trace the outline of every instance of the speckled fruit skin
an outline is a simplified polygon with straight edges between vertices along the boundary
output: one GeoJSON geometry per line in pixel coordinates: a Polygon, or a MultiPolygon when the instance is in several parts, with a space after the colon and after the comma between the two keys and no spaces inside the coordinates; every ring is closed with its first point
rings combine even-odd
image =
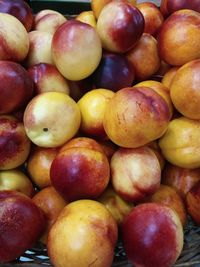
{"type": "Polygon", "coordinates": [[[3,13],[7,13],[16,17],[24,26],[28,32],[30,31],[33,25],[33,14],[32,10],[28,4],[25,1],[21,0],[4,0],[0,2],[0,12],[3,13]]]}
{"type": "Polygon", "coordinates": [[[127,58],[135,73],[135,79],[139,81],[143,81],[147,79],[157,72],[159,70],[160,66],[160,58],[158,53],[157,40],[151,35],[147,33],[144,33],[141,37],[140,39],[134,47],[126,54],[126,58],[127,58]]]}
{"type": "Polygon", "coordinates": [[[184,116],[191,119],[195,119],[199,120],[200,118],[200,113],[199,109],[200,103],[200,94],[199,90],[200,84],[200,78],[198,74],[199,74],[200,70],[200,59],[199,59],[188,62],[181,67],[180,67],[175,74],[170,86],[170,93],[171,99],[177,111],[178,111],[184,116]]]}
{"type": "Polygon", "coordinates": [[[176,261],[180,254],[182,250],[183,244],[183,228],[181,224],[180,220],[177,214],[170,208],[164,205],[159,204],[155,203],[144,203],[146,204],[141,204],[135,207],[131,212],[125,219],[122,226],[122,237],[123,243],[127,256],[134,266],[137,267],[143,266],[144,267],[171,267],[176,261]]]}
{"type": "Polygon", "coordinates": [[[1,138],[0,147],[0,170],[5,170],[12,169],[18,167],[22,164],[24,163],[28,156],[29,155],[31,142],[27,136],[24,127],[23,123],[18,120],[13,116],[9,115],[1,115],[0,118],[0,140],[1,138]]]}
{"type": "Polygon", "coordinates": [[[158,48],[161,59],[165,61],[167,64],[175,66],[180,66],[192,60],[200,58],[200,29],[198,26],[200,23],[200,13],[196,12],[196,11],[184,9],[185,10],[180,10],[175,12],[169,17],[165,20],[159,32],[157,40],[158,40],[158,48]]]}
{"type": "Polygon", "coordinates": [[[114,52],[122,53],[126,52],[132,48],[137,42],[141,36],[144,30],[144,18],[141,12],[137,8],[133,6],[129,3],[125,1],[112,1],[104,6],[98,18],[97,23],[97,31],[101,39],[103,48],[109,51],[114,52]]]}
{"type": "Polygon", "coordinates": [[[47,250],[52,262],[55,267],[62,267],[66,266],[75,267],[86,267],[90,266],[97,267],[111,267],[114,257],[114,250],[118,235],[118,229],[115,221],[111,214],[102,203],[92,200],[79,200],[70,203],[61,211],[60,215],[51,229],[48,237],[47,250]]]}
{"type": "Polygon", "coordinates": [[[128,201],[135,202],[141,201],[147,196],[153,194],[159,188],[161,179],[161,170],[159,162],[153,150],[146,146],[138,148],[119,148],[113,155],[111,159],[110,165],[111,169],[111,179],[113,187],[118,194],[124,199],[128,201]]]}
{"type": "Polygon", "coordinates": [[[58,28],[53,37],[52,44],[52,54],[53,60],[56,66],[62,75],[66,78],[70,80],[76,81],[84,79],[91,75],[98,65],[100,61],[102,54],[102,48],[100,39],[96,31],[93,27],[86,23],[81,22],[77,20],[68,20],[58,28]]]}
{"type": "Polygon", "coordinates": [[[133,83],[135,79],[135,73],[134,69],[132,65],[127,59],[125,55],[121,54],[114,53],[104,52],[101,60],[100,63],[95,71],[92,75],[92,79],[95,87],[98,88],[102,88],[109,89],[113,91],[117,91],[123,88],[127,87],[132,86],[133,83]]]}
{"type": "Polygon", "coordinates": [[[185,0],[162,0],[161,2],[160,9],[163,14],[165,17],[171,15],[172,13],[181,9],[190,9],[195,11],[200,12],[200,4],[199,0],[189,0],[191,1],[185,0]]]}
{"type": "Polygon", "coordinates": [[[200,206],[200,182],[199,182],[193,186],[188,192],[186,195],[186,205],[188,213],[189,213],[194,221],[199,225],[200,225],[200,216],[199,212],[200,206]]]}
{"type": "Polygon", "coordinates": [[[152,35],[152,36],[156,36],[158,32],[164,21],[164,19],[163,15],[160,10],[158,6],[156,6],[156,4],[150,2],[146,2],[144,3],[140,3],[135,6],[140,10],[144,17],[145,23],[144,33],[148,33],[152,35]]]}
{"type": "Polygon", "coordinates": [[[0,114],[7,114],[21,109],[24,108],[33,95],[34,90],[33,83],[27,72],[25,68],[24,68],[18,63],[17,63],[10,61],[0,61],[0,70],[1,68],[0,77],[1,82],[0,85],[0,96],[1,94],[0,103],[0,114]]]}
{"type": "Polygon", "coordinates": [[[0,26],[1,30],[0,37],[0,60],[8,60],[16,62],[21,62],[24,60],[28,53],[29,49],[29,42],[28,33],[25,28],[23,24],[15,17],[9,14],[4,13],[0,13],[0,26]]]}
{"type": "Polygon", "coordinates": [[[27,249],[31,248],[38,239],[44,230],[45,222],[44,216],[42,212],[33,202],[30,198],[21,193],[15,191],[7,190],[2,190],[0,193],[0,211],[1,209],[0,218],[0,243],[2,244],[0,247],[0,263],[7,262],[11,261],[22,255],[27,249]]]}
{"type": "Polygon", "coordinates": [[[117,91],[110,101],[106,108],[104,118],[103,124],[107,135],[111,141],[120,146],[130,148],[139,147],[159,138],[163,135],[166,130],[169,123],[170,117],[170,112],[168,107],[164,99],[152,89],[148,87],[147,88],[141,87],[137,87],[133,88],[124,88],[117,91]]]}
{"type": "Polygon", "coordinates": [[[54,65],[46,63],[39,63],[35,65],[34,65],[27,69],[29,74],[29,75],[33,81],[34,82],[35,94],[52,91],[63,92],[67,94],[69,94],[69,84],[67,81],[60,73],[54,65]]]}
{"type": "Polygon", "coordinates": [[[50,175],[51,183],[58,192],[67,200],[71,201],[79,199],[88,198],[95,199],[104,191],[108,184],[110,176],[110,168],[108,160],[105,154],[96,150],[91,149],[86,147],[72,147],[61,152],[56,156],[51,165],[50,171],[50,175]]]}

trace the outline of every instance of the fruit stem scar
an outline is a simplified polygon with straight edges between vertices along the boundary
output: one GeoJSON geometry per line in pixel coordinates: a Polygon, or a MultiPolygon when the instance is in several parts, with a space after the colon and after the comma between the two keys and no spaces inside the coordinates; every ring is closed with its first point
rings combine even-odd
{"type": "Polygon", "coordinates": [[[48,131],[48,128],[43,128],[43,131],[46,132],[48,131]]]}

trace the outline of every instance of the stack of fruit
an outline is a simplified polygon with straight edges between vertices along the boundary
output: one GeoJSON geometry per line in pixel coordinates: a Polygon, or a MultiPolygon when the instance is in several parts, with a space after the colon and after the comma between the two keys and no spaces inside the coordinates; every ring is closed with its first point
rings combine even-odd
{"type": "Polygon", "coordinates": [[[111,267],[114,257],[114,251],[119,236],[122,241],[128,259],[136,267],[170,267],[176,262],[183,248],[184,230],[189,215],[196,225],[200,224],[200,28],[200,0],[163,0],[160,7],[148,2],[138,3],[134,0],[91,0],[91,10],[82,12],[70,20],[57,11],[46,9],[35,14],[24,0],[1,0],[0,5],[0,264],[13,261],[39,241],[46,245],[49,258],[54,267],[84,267],[88,266],[103,267],[111,267]]]}

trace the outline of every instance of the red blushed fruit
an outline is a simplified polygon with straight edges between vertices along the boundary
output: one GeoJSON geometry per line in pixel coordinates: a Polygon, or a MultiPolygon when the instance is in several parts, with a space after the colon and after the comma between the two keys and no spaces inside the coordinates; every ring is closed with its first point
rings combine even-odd
{"type": "Polygon", "coordinates": [[[103,48],[109,51],[122,53],[126,52],[134,46],[141,36],[144,30],[144,18],[141,12],[135,7],[125,1],[113,1],[105,5],[100,14],[97,21],[97,31],[101,39],[103,48]]]}
{"type": "Polygon", "coordinates": [[[0,12],[3,13],[7,13],[16,17],[25,27],[27,31],[30,31],[32,27],[33,23],[33,15],[32,11],[30,7],[25,1],[21,0],[4,0],[0,1],[0,12]]]}
{"type": "Polygon", "coordinates": [[[115,91],[117,91],[122,88],[132,86],[135,77],[134,70],[131,65],[126,58],[125,55],[110,53],[104,53],[101,60],[99,65],[92,76],[93,77],[93,81],[96,88],[104,88],[109,89],[115,91]]]}
{"type": "Polygon", "coordinates": [[[27,71],[19,64],[11,61],[0,61],[0,70],[1,68],[0,77],[0,97],[1,95],[0,102],[0,114],[7,114],[12,112],[17,111],[25,106],[31,98],[33,94],[33,83],[29,76],[27,71]]]}
{"type": "Polygon", "coordinates": [[[191,188],[186,195],[186,204],[187,210],[190,215],[195,222],[199,225],[200,225],[200,211],[199,213],[200,207],[200,182],[199,182],[191,188]]]}
{"type": "Polygon", "coordinates": [[[81,148],[76,147],[67,149],[57,155],[53,161],[50,170],[50,174],[51,182],[55,189],[67,200],[71,201],[83,198],[89,198],[93,199],[98,197],[105,189],[107,186],[109,181],[110,171],[108,160],[105,154],[96,150],[80,147],[81,148]]]}
{"type": "Polygon", "coordinates": [[[148,203],[144,204],[141,204],[132,209],[130,213],[125,219],[122,226],[122,238],[125,251],[129,260],[133,263],[135,267],[171,267],[175,263],[181,252],[183,245],[183,229],[180,221],[177,214],[170,208],[166,206],[160,204],[154,203],[148,203]]]}
{"type": "Polygon", "coordinates": [[[0,263],[7,262],[11,261],[22,255],[26,250],[32,247],[37,240],[38,240],[44,229],[45,223],[44,217],[42,212],[33,202],[30,198],[21,193],[14,191],[8,190],[0,191],[0,245],[0,263]]]}
{"type": "Polygon", "coordinates": [[[0,170],[6,170],[15,168],[19,166],[24,163],[28,156],[29,155],[31,142],[27,136],[22,122],[18,121],[15,117],[11,116],[1,115],[0,118],[0,170]]]}
{"type": "Polygon", "coordinates": [[[165,17],[171,15],[172,13],[181,9],[190,9],[195,11],[200,12],[200,1],[198,0],[189,0],[191,1],[185,0],[162,0],[161,3],[160,9],[162,13],[165,17]]]}

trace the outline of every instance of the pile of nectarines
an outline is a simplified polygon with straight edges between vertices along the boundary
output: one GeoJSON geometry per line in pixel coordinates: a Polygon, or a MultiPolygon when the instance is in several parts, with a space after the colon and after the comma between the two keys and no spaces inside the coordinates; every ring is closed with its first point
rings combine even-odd
{"type": "Polygon", "coordinates": [[[91,9],[70,18],[55,10],[45,9],[35,14],[29,5],[23,0],[1,0],[0,5],[0,264],[15,261],[28,249],[40,242],[47,246],[47,253],[53,266],[58,267],[111,267],[114,259],[114,253],[118,238],[122,241],[128,260],[136,267],[172,267],[181,254],[184,243],[184,228],[189,217],[196,226],[200,225],[200,28],[200,0],[162,0],[160,7],[153,3],[133,0],[91,0],[91,9]]]}

